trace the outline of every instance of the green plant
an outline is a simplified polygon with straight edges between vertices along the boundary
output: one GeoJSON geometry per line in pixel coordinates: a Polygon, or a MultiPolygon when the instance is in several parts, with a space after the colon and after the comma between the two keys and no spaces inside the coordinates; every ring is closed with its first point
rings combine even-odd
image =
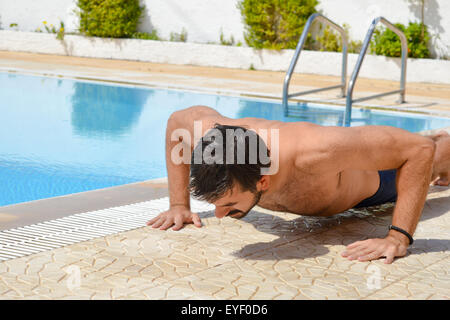
{"type": "Polygon", "coordinates": [[[246,26],[246,31],[244,36],[245,40],[249,46],[257,48],[284,49],[290,49],[295,48],[304,26],[309,16],[316,11],[317,0],[243,0],[237,4],[246,26]]]}
{"type": "Polygon", "coordinates": [[[233,35],[232,34],[229,40],[225,39],[225,37],[222,30],[221,29],[220,39],[220,43],[223,45],[229,46],[233,46],[235,42],[233,35]]]}
{"type": "MultiPolygon", "coordinates": [[[[48,33],[53,33],[57,34],[56,38],[60,40],[63,40],[65,33],[64,22],[60,21],[60,26],[57,30],[53,25],[53,24],[48,25],[47,22],[48,21],[43,21],[44,28],[47,32],[48,33]]],[[[38,27],[35,31],[36,32],[42,32],[41,28],[38,27]]]]}
{"type": "Polygon", "coordinates": [[[60,23],[60,27],[57,32],[57,37],[55,37],[59,40],[63,40],[64,38],[65,31],[64,22],[61,21],[60,23]]]}
{"type": "Polygon", "coordinates": [[[150,40],[160,40],[160,39],[158,35],[157,30],[152,30],[152,32],[151,33],[143,32],[137,32],[132,35],[131,38],[137,39],[150,40]]]}
{"type": "Polygon", "coordinates": [[[428,46],[431,37],[428,32],[426,25],[419,23],[409,23],[408,27],[405,34],[407,38],[408,46],[408,52],[410,57],[417,58],[430,58],[430,52],[428,46]]]}
{"type": "Polygon", "coordinates": [[[423,38],[425,34],[425,25],[424,21],[425,17],[425,0],[409,0],[412,6],[418,6],[420,10],[420,14],[421,30],[421,37],[423,38]]]}
{"type": "MultiPolygon", "coordinates": [[[[428,48],[428,44],[430,37],[426,26],[422,25],[422,23],[414,23],[410,22],[408,26],[398,23],[394,25],[402,31],[403,31],[407,39],[408,49],[408,56],[414,58],[430,58],[430,52],[428,48]],[[423,35],[421,34],[423,29],[423,35]]],[[[380,55],[384,55],[390,57],[401,57],[401,42],[398,36],[394,32],[389,29],[383,28],[376,28],[371,44],[371,52],[380,55]]]]}
{"type": "Polygon", "coordinates": [[[319,44],[318,49],[318,50],[323,51],[328,51],[341,52],[342,50],[342,44],[341,46],[342,41],[341,39],[342,37],[328,26],[326,26],[326,27],[316,39],[317,43],[319,44]]]}
{"type": "MultiPolygon", "coordinates": [[[[342,38],[340,34],[336,31],[327,26],[322,30],[322,26],[320,24],[319,33],[312,45],[311,48],[315,50],[323,51],[327,51],[342,52],[342,38]]],[[[349,26],[344,23],[343,26],[344,31],[347,38],[347,53],[359,53],[362,46],[362,42],[360,41],[351,40],[349,36],[349,26]]]]}
{"type": "Polygon", "coordinates": [[[78,0],[77,5],[79,9],[80,24],[79,29],[80,33],[90,36],[106,37],[119,38],[130,37],[137,32],[137,28],[144,6],[139,6],[139,0],[78,0]]]}
{"type": "Polygon", "coordinates": [[[361,51],[362,45],[362,41],[356,40],[350,40],[348,43],[348,53],[359,53],[361,51]]]}
{"type": "Polygon", "coordinates": [[[185,28],[183,28],[181,32],[182,33],[171,32],[170,35],[170,41],[181,42],[186,42],[187,40],[187,32],[185,28]]]}

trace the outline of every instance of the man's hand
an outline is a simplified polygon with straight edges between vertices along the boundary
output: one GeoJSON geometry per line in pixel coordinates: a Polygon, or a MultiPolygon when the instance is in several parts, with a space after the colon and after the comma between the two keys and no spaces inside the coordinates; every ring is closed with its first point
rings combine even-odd
{"type": "Polygon", "coordinates": [[[161,230],[165,230],[169,228],[174,225],[172,229],[176,231],[181,229],[185,223],[188,224],[193,223],[196,227],[201,227],[202,225],[200,217],[196,213],[192,213],[189,209],[183,206],[175,206],[167,211],[163,212],[156,217],[146,223],[148,226],[152,226],[154,228],[158,228],[161,230]]]}
{"type": "Polygon", "coordinates": [[[348,245],[342,255],[350,260],[367,261],[374,260],[384,256],[386,258],[384,262],[388,264],[392,263],[395,257],[401,257],[406,255],[407,248],[408,244],[400,238],[389,235],[383,239],[370,239],[362,241],[358,241],[348,245]]]}

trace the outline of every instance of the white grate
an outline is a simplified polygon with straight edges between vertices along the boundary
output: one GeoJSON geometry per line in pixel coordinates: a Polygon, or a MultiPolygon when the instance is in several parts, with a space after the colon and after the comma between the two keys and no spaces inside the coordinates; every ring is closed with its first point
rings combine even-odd
{"type": "MultiPolygon", "coordinates": [[[[146,222],[169,208],[169,197],[100,210],[76,214],[61,218],[31,225],[7,230],[0,231],[0,261],[7,260],[57,248],[76,243],[137,228],[144,227],[146,222]]],[[[191,209],[195,212],[201,212],[213,210],[214,206],[210,204],[193,199],[191,199],[191,209]]]]}

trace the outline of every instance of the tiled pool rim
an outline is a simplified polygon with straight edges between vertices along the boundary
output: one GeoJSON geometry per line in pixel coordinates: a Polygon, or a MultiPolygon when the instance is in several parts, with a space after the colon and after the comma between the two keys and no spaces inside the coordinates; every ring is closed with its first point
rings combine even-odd
{"type": "MultiPolygon", "coordinates": [[[[169,198],[163,198],[116,207],[70,215],[60,218],[21,227],[0,231],[0,261],[3,261],[58,248],[68,245],[139,228],[143,227],[147,221],[169,208],[169,198]]],[[[215,209],[213,205],[193,199],[191,199],[191,207],[193,211],[201,213],[215,209]]]]}

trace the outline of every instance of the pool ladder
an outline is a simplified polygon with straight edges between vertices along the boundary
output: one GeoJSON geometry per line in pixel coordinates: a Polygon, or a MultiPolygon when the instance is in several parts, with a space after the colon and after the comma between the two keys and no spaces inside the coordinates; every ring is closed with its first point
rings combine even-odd
{"type": "Polygon", "coordinates": [[[305,25],[284,80],[283,91],[283,106],[286,117],[288,114],[288,99],[298,96],[337,88],[341,88],[341,97],[346,97],[346,106],[343,125],[350,126],[352,109],[353,103],[367,100],[398,93],[400,94],[399,103],[405,103],[406,66],[407,62],[407,44],[406,37],[402,31],[386,19],[382,17],[375,18],[371,24],[365,38],[354,69],[348,84],[347,93],[345,95],[346,85],[346,76],[348,49],[348,40],[344,29],[340,26],[324,16],[318,13],[314,13],[308,19],[305,25]],[[316,19],[334,28],[341,34],[342,46],[342,59],[341,84],[327,87],[289,94],[289,84],[299,57],[307,38],[310,28],[316,19]],[[370,43],[373,34],[378,23],[380,22],[399,36],[401,43],[401,66],[400,89],[355,99],[353,99],[353,91],[360,69],[370,43]]]}

